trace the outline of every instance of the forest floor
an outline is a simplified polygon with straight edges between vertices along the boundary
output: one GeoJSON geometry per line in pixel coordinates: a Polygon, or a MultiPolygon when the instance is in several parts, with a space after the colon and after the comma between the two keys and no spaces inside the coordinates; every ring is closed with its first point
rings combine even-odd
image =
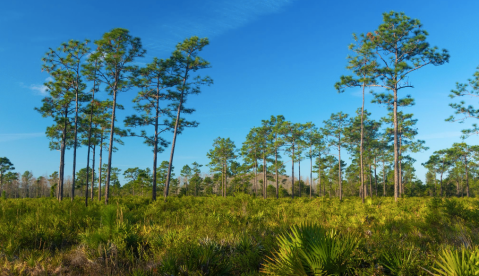
{"type": "Polygon", "coordinates": [[[359,198],[346,198],[341,202],[335,198],[259,199],[244,194],[231,197],[170,197],[166,203],[161,200],[155,202],[143,197],[112,198],[108,206],[95,200],[86,208],[82,197],[72,202],[68,199],[60,202],[50,198],[26,199],[0,199],[0,275],[261,275],[330,275],[425,275],[447,275],[448,252],[466,251],[466,257],[477,251],[476,245],[479,240],[479,199],[403,198],[396,203],[392,198],[367,199],[363,205],[359,198]],[[313,274],[315,269],[321,270],[323,274],[313,274]]]}

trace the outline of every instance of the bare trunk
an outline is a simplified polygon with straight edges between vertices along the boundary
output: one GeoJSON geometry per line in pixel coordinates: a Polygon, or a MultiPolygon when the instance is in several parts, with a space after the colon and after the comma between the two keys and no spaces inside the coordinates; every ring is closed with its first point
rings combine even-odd
{"type": "Polygon", "coordinates": [[[310,181],[311,179],[310,188],[310,200],[312,197],[312,190],[314,181],[313,180],[313,174],[312,170],[313,168],[312,161],[312,157],[310,153],[310,181]]]}
{"type": "Polygon", "coordinates": [[[469,197],[470,197],[469,190],[469,182],[468,171],[468,167],[467,162],[468,164],[467,157],[468,156],[463,157],[465,158],[465,163],[466,179],[466,196],[469,197]]]}
{"type": "MultiPolygon", "coordinates": [[[[76,105],[75,110],[74,134],[73,156],[73,165],[72,178],[71,197],[71,201],[75,200],[74,199],[75,193],[75,185],[76,165],[76,160],[77,140],[78,120],[78,106],[79,108],[78,99],[78,91],[76,91],[76,97],[75,101],[76,105]]],[[[85,200],[87,203],[88,197],[86,195],[85,200]]],[[[88,187],[86,187],[86,190],[88,190],[88,187]]]]}
{"type": "MultiPolygon", "coordinates": [[[[154,146],[154,150],[153,171],[153,176],[152,182],[153,180],[152,195],[152,200],[154,201],[156,200],[157,184],[157,175],[156,177],[157,171],[157,162],[158,142],[158,131],[159,111],[159,90],[157,87],[156,111],[155,126],[154,146]]],[[[167,194],[166,192],[165,199],[166,201],[166,196],[167,194]]]]}
{"type": "Polygon", "coordinates": [[[375,170],[374,168],[375,182],[375,192],[377,198],[378,196],[378,186],[377,171],[377,159],[375,156],[374,160],[374,164],[375,170]]]}
{"type": "Polygon", "coordinates": [[[397,89],[395,88],[393,92],[394,92],[393,112],[394,122],[394,179],[394,197],[395,201],[397,201],[399,196],[399,182],[400,184],[399,175],[399,157],[398,136],[398,128],[397,111],[398,107],[397,106],[397,89]]]}
{"type": "MultiPolygon", "coordinates": [[[[361,113],[360,140],[360,175],[361,189],[363,189],[364,185],[364,178],[363,159],[363,137],[364,133],[363,131],[364,125],[363,127],[364,111],[365,94],[364,96],[365,90],[365,85],[363,82],[362,89],[362,104],[361,113]]],[[[366,202],[365,201],[365,198],[364,193],[361,193],[362,203],[366,202]]]]}
{"type": "Polygon", "coordinates": [[[385,198],[386,194],[386,182],[387,180],[386,178],[385,163],[383,159],[383,195],[385,198]]]}
{"type": "Polygon", "coordinates": [[[339,174],[338,178],[339,188],[339,197],[341,201],[342,199],[342,180],[341,163],[341,134],[339,134],[338,154],[339,160],[339,164],[338,162],[339,168],[338,172],[339,174]]]}
{"type": "Polygon", "coordinates": [[[299,158],[298,163],[298,172],[299,178],[298,182],[299,192],[299,197],[303,196],[302,195],[301,186],[301,168],[300,166],[301,158],[299,158]]]}
{"type": "Polygon", "coordinates": [[[102,181],[102,158],[103,140],[103,130],[102,130],[100,139],[100,143],[99,164],[99,169],[98,194],[98,200],[101,201],[102,191],[101,185],[102,181]]]}
{"type": "Polygon", "coordinates": [[[294,143],[293,141],[292,156],[292,199],[294,199],[294,143]]]}
{"type": "Polygon", "coordinates": [[[372,185],[372,173],[371,175],[372,167],[370,163],[369,166],[369,174],[368,172],[369,178],[369,190],[370,198],[374,197],[373,196],[372,185]]]}
{"type": "Polygon", "coordinates": [[[277,148],[275,151],[275,166],[276,182],[276,199],[280,198],[279,197],[279,183],[277,163],[277,148]]]}
{"type": "MultiPolygon", "coordinates": [[[[91,192],[91,201],[93,201],[94,197],[94,192],[95,174],[95,155],[96,145],[93,145],[92,154],[93,155],[92,162],[92,169],[91,192]]],[[[88,164],[87,167],[88,169],[88,164]]],[[[88,174],[87,175],[88,177],[88,174]]]]}
{"type": "Polygon", "coordinates": [[[266,172],[267,174],[266,163],[266,159],[264,153],[263,156],[263,198],[266,199],[267,197],[267,185],[266,180],[267,182],[267,177],[266,172]]]}
{"type": "Polygon", "coordinates": [[[115,122],[116,102],[116,88],[113,92],[113,103],[111,120],[110,139],[109,149],[108,156],[108,160],[107,175],[105,189],[105,204],[108,204],[110,188],[111,167],[112,163],[111,164],[112,158],[113,147],[114,141],[114,126],[115,122]]]}

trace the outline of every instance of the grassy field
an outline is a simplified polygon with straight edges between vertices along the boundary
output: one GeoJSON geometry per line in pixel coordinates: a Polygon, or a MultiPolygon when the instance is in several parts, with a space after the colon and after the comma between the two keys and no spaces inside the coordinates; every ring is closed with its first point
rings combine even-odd
{"type": "Polygon", "coordinates": [[[362,204],[359,198],[347,198],[341,202],[336,199],[257,199],[245,194],[232,197],[173,197],[166,203],[139,197],[112,198],[110,206],[95,202],[84,208],[83,199],[79,198],[73,202],[66,200],[60,203],[50,198],[0,200],[0,274],[5,275],[238,275],[428,275],[449,275],[451,267],[463,265],[474,274],[479,259],[475,245],[479,242],[479,200],[473,199],[405,198],[396,203],[390,198],[375,198],[362,204]]]}

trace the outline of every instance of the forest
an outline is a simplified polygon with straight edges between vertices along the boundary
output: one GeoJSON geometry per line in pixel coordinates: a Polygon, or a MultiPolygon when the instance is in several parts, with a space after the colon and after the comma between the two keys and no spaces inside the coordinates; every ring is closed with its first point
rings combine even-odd
{"type": "MultiPolygon", "coordinates": [[[[71,40],[48,50],[42,59],[42,70],[50,77],[45,84],[47,94],[34,110],[52,124],[45,131],[50,150],[58,152],[57,171],[41,176],[28,171],[18,173],[8,157],[0,157],[0,274],[5,275],[472,275],[479,275],[479,170],[479,146],[468,144],[466,139],[479,133],[476,123],[462,131],[461,140],[430,155],[427,162],[417,164],[413,154],[428,150],[426,141],[418,138],[417,118],[406,109],[415,104],[414,97],[405,94],[417,70],[449,63],[449,51],[429,45],[427,32],[419,21],[399,12],[383,12],[383,22],[375,30],[362,34],[354,34],[345,65],[350,75],[338,76],[330,90],[337,93],[360,88],[362,101],[353,115],[339,110],[328,117],[304,122],[289,121],[280,110],[268,118],[259,118],[256,126],[252,127],[241,144],[219,134],[205,153],[210,163],[202,164],[195,161],[174,170],[177,135],[188,135],[201,126],[194,118],[195,108],[188,105],[188,99],[200,96],[214,80],[205,73],[212,65],[200,54],[209,44],[208,38],[190,37],[178,43],[170,56],[154,58],[141,67],[137,61],[147,53],[140,38],[121,28],[113,29],[94,41],[71,40]],[[115,165],[115,153],[128,144],[126,139],[141,139],[151,150],[151,167],[121,169],[115,165]],[[117,114],[124,111],[123,93],[135,93],[134,112],[120,122],[117,114]],[[383,106],[384,113],[376,120],[366,108],[366,93],[373,93],[371,104],[383,106]],[[87,153],[86,168],[77,167],[77,153],[81,150],[87,153]],[[425,178],[416,174],[418,164],[427,170],[425,178]],[[72,166],[72,176],[66,174],[65,165],[72,166]],[[73,153],[73,160],[67,160],[66,151],[73,153]],[[158,160],[163,151],[169,160],[158,160]]],[[[472,121],[479,116],[471,100],[479,95],[479,70],[449,88],[450,112],[444,119],[452,124],[472,121]]]]}

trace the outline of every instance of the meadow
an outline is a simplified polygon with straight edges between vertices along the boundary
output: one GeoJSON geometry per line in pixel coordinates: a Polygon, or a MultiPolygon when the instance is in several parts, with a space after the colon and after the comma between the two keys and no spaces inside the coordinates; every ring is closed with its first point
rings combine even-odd
{"type": "Polygon", "coordinates": [[[450,275],[455,271],[460,275],[475,275],[479,258],[475,246],[479,240],[479,200],[471,198],[446,199],[421,197],[400,199],[396,204],[393,198],[381,198],[367,199],[363,205],[360,198],[346,198],[341,202],[336,198],[259,199],[242,193],[233,197],[170,197],[166,203],[141,197],[113,197],[109,206],[96,201],[85,207],[81,198],[59,202],[52,198],[0,199],[0,275],[432,275],[450,275]]]}

